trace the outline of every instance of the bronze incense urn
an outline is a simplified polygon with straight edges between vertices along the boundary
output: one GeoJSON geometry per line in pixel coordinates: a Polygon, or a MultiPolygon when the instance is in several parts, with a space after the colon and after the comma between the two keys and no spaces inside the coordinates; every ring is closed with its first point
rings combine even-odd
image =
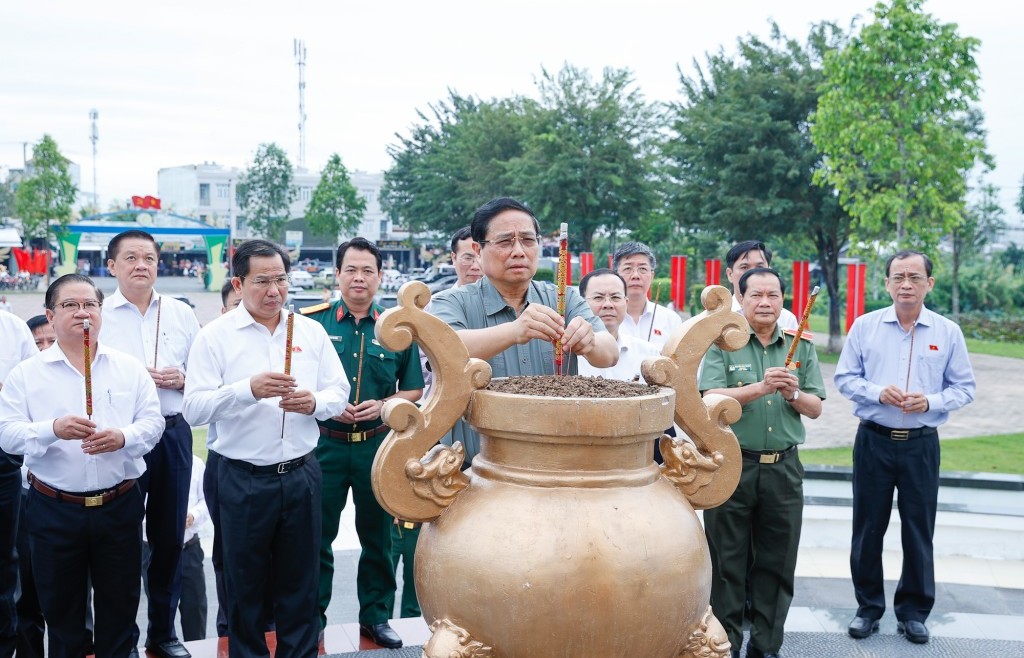
{"type": "Polygon", "coordinates": [[[709,606],[711,567],[705,535],[694,510],[718,506],[733,493],[741,472],[740,448],[728,424],[740,418],[740,404],[723,396],[700,397],[696,374],[702,356],[713,343],[734,351],[749,340],[746,320],[730,310],[731,295],[724,287],[708,287],[701,296],[705,311],[686,322],[668,341],[660,358],[647,360],[642,369],[653,393],[631,398],[555,398],[485,391],[491,375],[487,362],[471,358],[453,329],[424,311],[430,295],[424,284],[411,281],[399,291],[399,306],[386,312],[377,323],[377,339],[389,349],[403,349],[415,340],[430,358],[434,384],[424,408],[399,399],[386,403],[384,419],[394,429],[373,462],[372,483],[379,502],[396,517],[424,523],[417,548],[415,574],[419,602],[432,634],[422,653],[427,658],[618,658],[727,657],[731,646],[709,606]],[[482,434],[481,446],[470,470],[460,471],[464,454],[461,444],[437,444],[461,415],[482,434]],[[661,436],[674,420],[691,439],[661,436]],[[653,441],[659,437],[664,466],[653,462],[653,441]]]}

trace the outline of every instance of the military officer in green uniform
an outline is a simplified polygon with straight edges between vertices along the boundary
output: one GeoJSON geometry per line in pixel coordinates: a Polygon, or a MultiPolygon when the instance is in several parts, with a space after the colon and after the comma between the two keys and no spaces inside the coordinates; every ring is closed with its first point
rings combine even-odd
{"type": "Polygon", "coordinates": [[[336,276],[342,300],[301,309],[302,314],[321,323],[330,337],[350,379],[351,388],[349,404],[341,415],[319,423],[321,437],[316,451],[323,473],[322,530],[319,584],[319,607],[322,626],[326,626],[326,611],[331,598],[334,567],[332,544],[338,533],[340,518],[350,487],[356,508],[355,523],[362,550],[357,570],[357,594],[360,605],[359,617],[360,633],[386,649],[402,647],[402,640],[388,623],[397,584],[390,561],[392,517],[378,504],[371,487],[370,472],[376,452],[390,429],[381,420],[381,410],[387,400],[398,397],[415,402],[421,397],[423,385],[418,349],[414,344],[404,351],[391,353],[375,339],[375,322],[384,309],[372,302],[383,277],[381,253],[375,244],[358,237],[338,246],[336,276]]]}
{"type": "Polygon", "coordinates": [[[730,499],[721,506],[703,512],[713,569],[711,604],[717,618],[722,622],[733,648],[732,657],[738,658],[743,638],[743,616],[748,587],[750,599],[750,642],[746,654],[747,658],[776,657],[782,645],[784,625],[793,596],[794,578],[803,510],[802,468],[796,448],[806,439],[801,417],[815,418],[820,415],[825,391],[812,341],[800,339],[790,370],[784,365],[796,330],[782,330],[778,323],[783,304],[784,285],[777,271],[758,267],[745,273],[739,282],[741,308],[751,328],[748,345],[732,353],[713,346],[704,360],[700,382],[701,391],[734,397],[744,407],[741,419],[732,425],[741,446],[743,468],[739,484],[730,499]]]}

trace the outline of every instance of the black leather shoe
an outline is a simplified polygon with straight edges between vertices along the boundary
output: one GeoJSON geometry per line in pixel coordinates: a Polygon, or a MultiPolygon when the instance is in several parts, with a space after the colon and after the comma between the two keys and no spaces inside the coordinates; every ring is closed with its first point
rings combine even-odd
{"type": "Polygon", "coordinates": [[[919,644],[923,644],[929,641],[930,634],[924,623],[917,621],[900,621],[897,625],[897,632],[905,637],[911,642],[919,644]]]}
{"type": "Polygon", "coordinates": [[[191,658],[191,654],[178,639],[172,639],[157,644],[146,647],[147,651],[160,658],[191,658]]]}
{"type": "Polygon", "coordinates": [[[366,625],[360,624],[360,634],[370,639],[376,644],[385,648],[399,648],[403,646],[403,642],[396,632],[395,632],[386,621],[385,623],[370,625],[366,625]]]}
{"type": "Polygon", "coordinates": [[[746,658],[779,658],[779,653],[768,653],[764,652],[757,648],[752,645],[748,645],[746,654],[746,658]]]}
{"type": "Polygon", "coordinates": [[[850,623],[848,627],[848,634],[855,639],[862,639],[868,637],[879,630],[879,621],[876,619],[872,619],[864,617],[855,617],[850,623]]]}

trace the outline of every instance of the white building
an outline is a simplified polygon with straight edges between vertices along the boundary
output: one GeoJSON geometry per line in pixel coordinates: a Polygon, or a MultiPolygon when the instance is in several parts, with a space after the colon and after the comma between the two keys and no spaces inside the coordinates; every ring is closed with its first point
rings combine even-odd
{"type": "MultiPolygon", "coordinates": [[[[251,237],[245,230],[236,195],[236,188],[244,173],[242,169],[211,163],[163,168],[158,171],[158,194],[164,210],[192,217],[216,226],[229,227],[232,215],[239,221],[239,237],[251,237]]],[[[363,221],[356,234],[374,242],[400,240],[407,238],[407,233],[395,235],[390,222],[381,208],[379,198],[384,179],[383,171],[372,173],[356,170],[349,172],[352,182],[367,203],[363,221]]],[[[320,181],[320,173],[300,168],[293,172],[293,185],[296,190],[295,199],[290,206],[290,220],[303,219],[314,190],[320,181]]],[[[355,236],[339,236],[343,239],[355,236]]]]}

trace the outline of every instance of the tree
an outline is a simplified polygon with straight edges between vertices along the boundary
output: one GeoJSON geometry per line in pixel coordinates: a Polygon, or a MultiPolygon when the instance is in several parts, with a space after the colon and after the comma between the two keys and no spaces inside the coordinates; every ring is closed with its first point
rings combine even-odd
{"type": "Polygon", "coordinates": [[[532,118],[532,127],[523,155],[515,164],[516,185],[538,213],[545,230],[554,231],[561,222],[569,222],[573,250],[590,251],[594,233],[602,227],[614,233],[620,227],[636,226],[653,206],[655,201],[652,184],[656,116],[653,107],[647,104],[628,70],[606,68],[599,80],[594,80],[587,71],[567,64],[555,76],[543,69],[539,82],[540,110],[532,118]]]}
{"type": "Polygon", "coordinates": [[[313,193],[306,211],[306,217],[310,230],[316,234],[336,238],[342,233],[353,233],[357,231],[366,209],[367,202],[358,192],[351,181],[347,170],[338,154],[333,154],[321,174],[321,178],[313,193]]]}
{"type": "Polygon", "coordinates": [[[826,23],[813,26],[805,46],[782,35],[773,23],[769,42],[752,35],[738,41],[734,59],[721,51],[707,56],[704,67],[695,62],[696,75],[689,79],[680,71],[683,100],[671,107],[673,137],[664,146],[671,183],[668,200],[670,209],[685,226],[700,228],[733,242],[746,239],[764,239],[774,243],[775,251],[793,258],[816,252],[829,294],[830,351],[838,351],[841,344],[839,324],[839,254],[849,237],[849,219],[830,188],[812,185],[812,174],[821,164],[821,156],[810,139],[807,118],[817,105],[824,56],[841,44],[844,37],[839,27],[826,23]]]}
{"type": "Polygon", "coordinates": [[[238,193],[242,211],[250,228],[256,233],[270,240],[283,243],[285,226],[289,218],[291,202],[295,199],[296,191],[292,185],[293,168],[283,149],[273,143],[259,145],[250,167],[246,171],[238,186],[238,193]]]}
{"type": "Polygon", "coordinates": [[[15,192],[15,213],[21,219],[26,243],[33,239],[46,240],[53,231],[52,222],[56,222],[60,230],[66,227],[71,218],[73,205],[77,191],[68,172],[69,160],[62,155],[55,140],[50,135],[44,135],[40,142],[34,145],[32,159],[26,171],[25,179],[21,181],[15,192]]]}
{"type": "Polygon", "coordinates": [[[8,217],[12,217],[16,215],[15,202],[15,197],[9,181],[0,181],[0,219],[8,217]]]}
{"type": "Polygon", "coordinates": [[[1020,190],[1017,202],[1017,209],[1022,213],[1024,213],[1024,180],[1022,180],[1022,184],[1020,190]]]}
{"type": "Polygon", "coordinates": [[[979,94],[979,73],[973,56],[979,45],[978,39],[959,37],[956,24],[943,24],[921,10],[922,0],[891,0],[890,4],[879,3],[873,8],[874,19],[842,49],[826,55],[821,99],[812,118],[811,135],[819,150],[825,154],[824,166],[815,173],[815,182],[832,186],[839,192],[839,201],[855,220],[857,236],[862,239],[890,239],[894,230],[897,249],[909,244],[928,249],[963,217],[967,175],[979,158],[985,158],[983,137],[967,130],[963,118],[979,94]]]}
{"type": "Polygon", "coordinates": [[[977,254],[1006,226],[1003,217],[1005,213],[998,200],[998,188],[991,184],[985,184],[980,187],[978,200],[967,209],[961,222],[952,230],[950,238],[952,255],[951,298],[952,316],[953,322],[960,322],[960,284],[959,275],[961,265],[964,259],[977,254]]]}
{"type": "Polygon", "coordinates": [[[408,136],[395,134],[400,143],[387,147],[395,164],[385,173],[385,184],[381,194],[382,205],[394,221],[402,221],[413,234],[431,230],[449,234],[468,224],[475,209],[491,198],[503,195],[519,195],[509,172],[510,163],[522,154],[528,128],[526,118],[535,108],[535,102],[519,97],[482,101],[450,91],[448,99],[429,105],[429,114],[416,111],[421,122],[412,127],[408,136]]]}

